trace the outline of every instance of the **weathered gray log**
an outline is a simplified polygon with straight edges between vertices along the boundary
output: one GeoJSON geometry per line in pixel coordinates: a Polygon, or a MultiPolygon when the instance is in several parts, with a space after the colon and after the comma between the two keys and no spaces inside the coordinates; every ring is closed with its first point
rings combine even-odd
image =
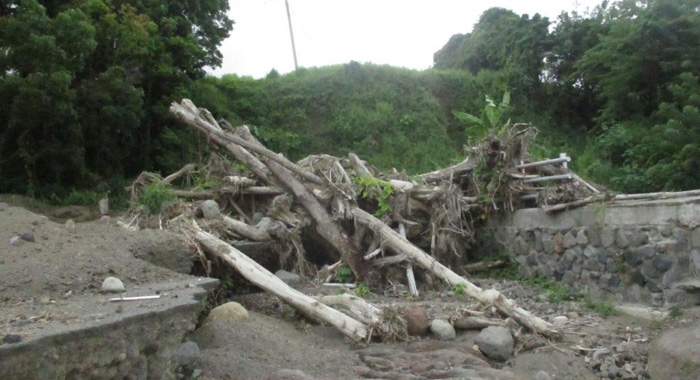
{"type": "Polygon", "coordinates": [[[470,156],[461,162],[455,165],[439,170],[428,173],[422,174],[419,176],[423,181],[428,182],[436,182],[452,178],[456,178],[469,171],[473,170],[476,163],[476,159],[470,156]]]}
{"type": "Polygon", "coordinates": [[[554,329],[553,325],[535,316],[518,306],[495,289],[483,290],[451,270],[401,236],[372,215],[359,208],[353,208],[352,213],[357,222],[364,224],[381,236],[386,246],[397,252],[403,253],[417,264],[445,281],[452,287],[459,286],[464,290],[465,294],[486,305],[493,305],[501,312],[534,331],[550,337],[560,337],[561,333],[554,329]]]}
{"type": "Polygon", "coordinates": [[[191,101],[187,99],[183,99],[180,103],[175,102],[171,104],[170,110],[177,118],[186,123],[201,129],[211,135],[215,135],[220,138],[279,163],[296,174],[309,181],[319,185],[323,185],[323,180],[319,177],[298,166],[279,154],[271,151],[260,144],[252,143],[226,131],[212,124],[200,115],[201,109],[197,109],[191,101]]]}
{"type": "MultiPolygon", "coordinates": [[[[320,235],[334,247],[340,254],[343,260],[350,268],[359,280],[366,280],[371,283],[376,283],[376,279],[368,278],[370,267],[363,259],[361,252],[355,241],[349,237],[310,191],[299,180],[294,177],[290,171],[274,160],[266,160],[265,164],[282,184],[309,213],[315,222],[316,229],[320,235]]],[[[254,140],[247,127],[243,126],[236,129],[236,133],[246,139],[245,141],[253,145],[260,145],[258,141],[254,140]]]]}
{"type": "Polygon", "coordinates": [[[244,254],[225,242],[202,230],[194,222],[189,233],[196,241],[204,247],[205,251],[219,258],[232,267],[249,281],[269,293],[274,295],[309,317],[329,324],[335,327],[348,337],[356,341],[367,341],[371,334],[368,326],[347,315],[320,302],[290,287],[280,279],[244,254]]]}
{"type": "Polygon", "coordinates": [[[193,164],[188,164],[183,167],[183,168],[161,180],[161,182],[169,184],[173,182],[175,180],[182,177],[183,176],[188,174],[195,169],[196,166],[193,164]]]}
{"type": "Polygon", "coordinates": [[[230,229],[237,234],[253,241],[257,241],[261,242],[270,240],[271,237],[268,231],[255,226],[253,226],[224,215],[222,215],[222,220],[225,226],[230,229]]]}

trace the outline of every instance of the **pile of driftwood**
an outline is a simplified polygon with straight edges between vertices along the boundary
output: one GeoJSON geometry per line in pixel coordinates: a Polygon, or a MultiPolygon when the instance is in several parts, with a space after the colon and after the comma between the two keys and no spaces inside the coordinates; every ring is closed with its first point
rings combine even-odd
{"type": "Polygon", "coordinates": [[[402,266],[411,293],[418,295],[414,269],[439,279],[522,326],[549,337],[556,337],[561,334],[549,323],[521,308],[496,290],[484,290],[469,281],[461,269],[474,238],[474,225],[496,211],[512,212],[523,205],[535,203],[545,207],[567,207],[575,202],[599,195],[599,190],[577,177],[566,168],[567,157],[532,163],[528,155],[528,145],[536,131],[528,125],[514,125],[492,134],[477,145],[468,148],[468,157],[456,165],[412,177],[394,170],[384,174],[353,154],[340,158],[324,155],[310,156],[296,163],[268,149],[255,138],[246,126],[234,128],[223,120],[218,122],[206,109],[197,108],[189,99],[171,105],[171,112],[181,121],[205,134],[213,147],[220,148],[237,163],[215,155],[206,167],[197,170],[192,164],[163,179],[144,172],[131,187],[133,197],[139,197],[142,186],[155,182],[168,184],[196,173],[207,178],[210,186],[171,190],[176,197],[198,201],[213,199],[231,212],[212,219],[196,218],[185,206],[161,213],[161,224],[179,228],[201,247],[204,254],[228,264],[253,284],[277,296],[307,316],[333,325],[353,340],[368,340],[373,337],[400,338],[405,335],[402,319],[394,311],[380,309],[359,298],[347,295],[313,298],[294,290],[262,266],[235,248],[232,243],[244,240],[270,243],[286,266],[302,274],[312,274],[316,268],[306,260],[302,236],[310,234],[325,247],[333,265],[325,267],[319,278],[325,279],[344,266],[349,267],[357,281],[374,288],[383,285],[382,267],[402,266]],[[546,182],[555,186],[538,187],[546,182]]]}

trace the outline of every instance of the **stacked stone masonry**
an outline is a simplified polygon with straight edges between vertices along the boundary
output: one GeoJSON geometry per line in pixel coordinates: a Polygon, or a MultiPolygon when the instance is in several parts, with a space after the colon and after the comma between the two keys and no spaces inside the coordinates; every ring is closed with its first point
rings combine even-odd
{"type": "Polygon", "coordinates": [[[584,293],[603,298],[612,298],[618,301],[646,303],[658,306],[690,306],[700,303],[698,275],[700,270],[700,210],[699,204],[674,201],[648,205],[641,204],[624,207],[588,207],[551,216],[538,209],[521,210],[510,220],[499,220],[481,231],[482,249],[506,253],[516,261],[522,275],[539,277],[564,283],[584,293]]]}

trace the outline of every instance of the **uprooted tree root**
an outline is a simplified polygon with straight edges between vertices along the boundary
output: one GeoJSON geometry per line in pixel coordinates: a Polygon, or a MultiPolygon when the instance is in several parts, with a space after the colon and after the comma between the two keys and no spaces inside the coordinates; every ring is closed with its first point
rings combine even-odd
{"type": "MultiPolygon", "coordinates": [[[[138,199],[145,185],[159,181],[170,184],[180,178],[189,188],[171,190],[178,199],[197,201],[214,198],[223,209],[222,216],[208,220],[197,218],[194,210],[178,208],[176,212],[163,211],[157,225],[179,230],[199,245],[207,256],[225,262],[252,283],[285,301],[305,315],[335,326],[353,340],[364,341],[377,337],[384,339],[406,339],[405,322],[397,309],[376,307],[359,298],[350,296],[329,296],[313,299],[293,289],[233,246],[242,241],[267,242],[278,256],[281,267],[312,277],[320,263],[336,263],[318,272],[320,281],[328,280],[344,265],[349,268],[357,281],[376,288],[383,283],[382,270],[390,265],[405,268],[410,290],[418,294],[413,268],[417,266],[428,275],[442,280],[512,321],[546,337],[560,337],[560,332],[547,322],[521,308],[495,290],[482,290],[460,275],[475,238],[475,225],[494,211],[512,212],[528,201],[520,198],[527,194],[536,194],[556,203],[550,194],[554,189],[581,199],[594,194],[579,182],[539,188],[525,183],[523,179],[560,173],[563,169],[550,166],[537,167],[537,174],[527,173],[517,165],[530,161],[528,146],[536,131],[528,125],[509,126],[490,135],[478,144],[467,149],[470,157],[450,167],[412,177],[394,170],[384,173],[351,153],[345,158],[321,155],[310,156],[296,163],[268,149],[254,137],[246,126],[232,128],[225,122],[217,122],[209,112],[185,100],[172,104],[171,111],[179,120],[205,134],[213,146],[220,149],[237,163],[215,154],[209,164],[198,170],[190,165],[164,179],[149,173],[142,174],[131,187],[133,198],[138,199]],[[305,235],[323,247],[324,257],[311,260],[303,243],[305,235]]],[[[473,315],[464,324],[489,325],[502,323],[473,315]]]]}

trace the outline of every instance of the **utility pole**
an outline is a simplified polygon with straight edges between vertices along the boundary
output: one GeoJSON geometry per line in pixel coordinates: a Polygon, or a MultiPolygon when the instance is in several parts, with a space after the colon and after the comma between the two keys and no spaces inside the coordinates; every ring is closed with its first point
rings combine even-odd
{"type": "Polygon", "coordinates": [[[298,69],[298,64],[295,45],[291,19],[289,7],[288,0],[285,0],[286,9],[288,18],[289,29],[290,33],[291,40],[293,53],[295,68],[295,70],[298,69]]]}

